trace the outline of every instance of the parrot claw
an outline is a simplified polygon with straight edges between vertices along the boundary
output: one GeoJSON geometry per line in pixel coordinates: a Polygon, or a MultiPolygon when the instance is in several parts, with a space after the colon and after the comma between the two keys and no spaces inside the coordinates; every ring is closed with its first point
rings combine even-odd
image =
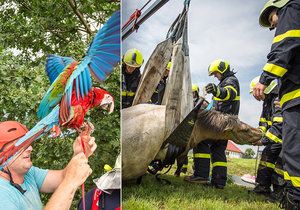
{"type": "Polygon", "coordinates": [[[84,122],[80,129],[77,129],[78,132],[80,136],[84,136],[85,135],[90,136],[90,133],[91,135],[94,131],[94,126],[91,122],[87,121],[88,122],[84,122]]]}
{"type": "Polygon", "coordinates": [[[52,138],[56,138],[60,136],[61,132],[60,127],[56,125],[54,125],[51,130],[50,133],[51,131],[50,136],[52,138]]]}

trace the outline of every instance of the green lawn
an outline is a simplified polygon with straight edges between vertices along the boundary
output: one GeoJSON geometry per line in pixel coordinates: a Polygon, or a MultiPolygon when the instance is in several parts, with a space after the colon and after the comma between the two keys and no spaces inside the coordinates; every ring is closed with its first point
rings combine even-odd
{"type": "MultiPolygon", "coordinates": [[[[248,209],[279,209],[277,204],[268,203],[263,196],[258,196],[252,193],[249,193],[247,188],[228,183],[224,190],[220,190],[197,184],[191,184],[183,181],[183,177],[178,178],[173,176],[175,168],[174,165],[170,172],[162,177],[170,181],[173,184],[169,185],[163,184],[157,181],[153,175],[148,174],[144,176],[141,185],[131,184],[128,183],[123,185],[122,199],[123,203],[123,209],[127,210],[162,209],[177,209],[197,210],[216,209],[227,210],[239,209],[243,210],[248,209]]],[[[253,174],[254,172],[255,159],[228,159],[228,168],[229,174],[243,175],[243,174],[248,173],[253,174]]],[[[190,158],[188,169],[188,174],[192,174],[192,161],[190,158]]]]}

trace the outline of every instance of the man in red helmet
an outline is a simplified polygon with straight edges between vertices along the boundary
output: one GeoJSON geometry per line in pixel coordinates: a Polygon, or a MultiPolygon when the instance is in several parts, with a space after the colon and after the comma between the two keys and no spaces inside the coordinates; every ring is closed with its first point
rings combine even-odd
{"type": "MultiPolygon", "coordinates": [[[[51,210],[55,209],[66,210],[70,208],[74,195],[77,189],[86,179],[90,175],[92,171],[88,163],[88,157],[96,150],[96,146],[94,137],[84,136],[83,139],[86,143],[86,155],[83,154],[80,142],[81,140],[79,136],[74,142],[73,147],[74,153],[73,157],[65,168],[61,170],[46,170],[35,167],[32,163],[30,158],[32,149],[33,149],[31,145],[7,163],[0,171],[0,203],[1,209],[17,210],[22,209],[31,209],[38,210],[40,209],[51,210]],[[43,207],[40,197],[39,192],[48,193],[53,193],[53,194],[48,203],[43,207]]],[[[19,139],[27,133],[27,128],[22,124],[15,121],[7,121],[5,122],[0,122],[0,153],[5,151],[19,139]]]]}

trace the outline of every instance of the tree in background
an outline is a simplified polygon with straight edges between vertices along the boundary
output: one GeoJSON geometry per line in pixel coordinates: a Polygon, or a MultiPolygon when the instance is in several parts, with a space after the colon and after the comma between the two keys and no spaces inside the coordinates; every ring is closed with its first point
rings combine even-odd
{"type": "Polygon", "coordinates": [[[247,148],[245,151],[244,156],[243,154],[243,158],[250,159],[254,157],[255,153],[251,148],[247,148]]]}
{"type": "MultiPolygon", "coordinates": [[[[21,122],[31,129],[38,120],[36,114],[38,106],[47,89],[50,85],[45,72],[45,59],[47,54],[59,54],[63,56],[69,56],[79,60],[85,52],[91,40],[101,25],[109,18],[111,14],[119,8],[119,1],[94,0],[84,1],[66,0],[0,0],[0,97],[0,121],[16,120],[21,122]]],[[[116,68],[114,72],[100,87],[107,89],[115,98],[115,111],[110,115],[105,115],[99,108],[93,110],[85,116],[96,126],[94,134],[98,147],[94,155],[88,160],[94,172],[86,182],[86,189],[92,188],[92,179],[99,177],[103,172],[104,164],[114,165],[114,161],[120,149],[120,85],[119,81],[120,69],[116,68]]],[[[66,165],[72,154],[72,144],[76,134],[65,129],[62,138],[53,139],[45,137],[33,144],[34,148],[32,158],[35,165],[42,168],[61,169],[66,165]]],[[[73,204],[73,209],[81,196],[78,191],[73,204]]],[[[49,196],[43,196],[44,204],[49,196]]],[[[93,86],[100,86],[98,83],[93,86]]]]}

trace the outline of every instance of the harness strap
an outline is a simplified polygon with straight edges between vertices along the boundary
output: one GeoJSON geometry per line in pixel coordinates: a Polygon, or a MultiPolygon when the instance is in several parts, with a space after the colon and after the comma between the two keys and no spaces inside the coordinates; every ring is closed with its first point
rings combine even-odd
{"type": "Polygon", "coordinates": [[[91,210],[98,210],[99,208],[99,198],[102,193],[102,191],[100,189],[96,188],[93,195],[92,206],[91,210]]]}
{"type": "Polygon", "coordinates": [[[19,190],[22,195],[27,191],[23,189],[20,185],[15,183],[13,180],[11,173],[9,169],[5,170],[6,169],[2,168],[1,171],[9,175],[10,180],[10,184],[18,190],[19,190]]]}

